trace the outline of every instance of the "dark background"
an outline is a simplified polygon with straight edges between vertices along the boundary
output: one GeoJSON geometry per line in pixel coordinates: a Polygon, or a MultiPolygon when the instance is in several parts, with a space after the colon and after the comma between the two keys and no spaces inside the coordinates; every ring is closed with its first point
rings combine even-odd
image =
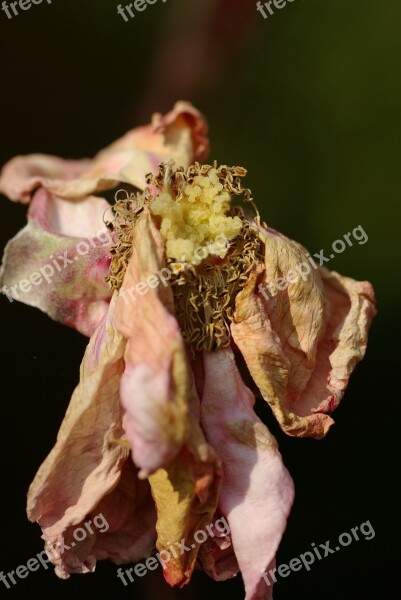
{"type": "MultiPolygon", "coordinates": [[[[370,235],[367,245],[354,245],[332,261],[329,268],[374,283],[380,312],[372,327],[367,357],[357,368],[336,418],[336,425],[324,441],[293,440],[281,433],[266,409],[265,414],[296,484],[297,497],[278,556],[278,563],[287,562],[310,548],[369,520],[377,533],[373,540],[356,542],[312,566],[312,570],[292,574],[275,586],[275,600],[383,598],[398,575],[400,495],[396,486],[400,456],[394,445],[399,436],[399,331],[400,133],[397,129],[400,100],[400,0],[296,0],[265,21],[257,11],[255,0],[161,0],[126,24],[117,14],[115,0],[54,1],[33,7],[10,20],[0,11],[1,108],[0,113],[0,165],[16,154],[43,152],[71,158],[92,155],[137,123],[147,122],[152,112],[168,110],[177,98],[190,99],[209,119],[213,160],[248,167],[248,181],[265,221],[304,244],[312,253],[329,246],[359,224],[370,235]]],[[[42,551],[39,528],[25,520],[25,494],[35,472],[51,448],[78,377],[78,369],[87,340],[35,310],[1,297],[2,382],[0,432],[1,513],[0,530],[0,569],[6,573],[42,551]]],[[[83,597],[86,593],[146,599],[198,599],[225,593],[231,600],[243,599],[240,579],[217,585],[198,572],[184,591],[171,591],[160,579],[160,571],[125,589],[117,578],[114,564],[99,563],[95,575],[75,576],[63,583],[50,571],[37,571],[8,591],[0,581],[0,597],[26,599],[33,592],[51,594],[61,599],[83,597]]],[[[0,220],[1,247],[24,225],[26,208],[1,199],[0,220]]]]}

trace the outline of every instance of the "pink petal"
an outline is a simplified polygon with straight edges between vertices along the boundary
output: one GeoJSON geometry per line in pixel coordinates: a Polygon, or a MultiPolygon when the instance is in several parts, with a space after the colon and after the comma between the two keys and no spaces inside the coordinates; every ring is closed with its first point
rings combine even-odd
{"type": "Polygon", "coordinates": [[[118,182],[128,183],[143,190],[146,184],[145,177],[149,172],[156,172],[158,164],[172,159],[180,166],[187,167],[196,159],[203,159],[208,151],[207,126],[202,116],[190,103],[178,102],[172,110],[164,116],[158,114],[154,116],[151,124],[133,129],[101,152],[91,161],[65,161],[52,156],[37,154],[12,159],[3,169],[0,179],[0,191],[12,199],[27,203],[32,192],[37,188],[42,187],[52,195],[66,199],[84,199],[91,194],[113,188],[118,182]]]}
{"type": "Polygon", "coordinates": [[[139,327],[136,321],[133,325],[132,331],[136,344],[136,349],[142,353],[140,361],[133,360],[132,355],[127,352],[126,359],[129,363],[122,378],[121,387],[121,397],[123,405],[127,412],[125,423],[126,434],[132,446],[132,453],[135,464],[141,468],[141,476],[146,477],[151,473],[170,462],[178,453],[183,443],[187,419],[185,407],[177,400],[173,377],[175,344],[179,341],[179,330],[173,318],[153,312],[155,321],[144,321],[139,327]],[[164,351],[152,356],[151,344],[145,342],[151,338],[164,351]]]}
{"type": "MultiPolygon", "coordinates": [[[[299,244],[272,230],[266,229],[263,238],[265,245],[265,272],[262,284],[273,282],[273,292],[278,292],[266,304],[266,311],[273,330],[277,333],[285,356],[289,362],[290,368],[289,372],[288,387],[296,398],[303,390],[312,373],[317,351],[317,345],[325,330],[325,320],[324,316],[325,304],[324,293],[320,275],[310,265],[310,272],[305,279],[299,276],[297,281],[289,284],[287,288],[281,291],[274,288],[275,284],[281,276],[286,276],[299,265],[307,260],[307,251],[299,244]]],[[[260,294],[261,298],[266,299],[260,294]]]]}
{"type": "Polygon", "coordinates": [[[7,244],[0,273],[0,283],[2,290],[11,300],[16,299],[41,310],[54,319],[75,328],[85,335],[91,335],[107,311],[110,295],[105,279],[108,272],[110,261],[109,247],[112,240],[105,227],[93,230],[101,221],[96,222],[96,216],[104,212],[105,204],[101,199],[92,199],[79,206],[76,216],[78,220],[76,225],[70,214],[66,202],[62,201],[63,207],[61,211],[49,195],[41,189],[35,196],[30,208],[27,226],[22,230],[7,244]],[[64,234],[71,228],[86,234],[86,238],[72,237],[64,234]]]}
{"type": "Polygon", "coordinates": [[[223,461],[224,475],[220,498],[220,510],[226,516],[230,526],[234,549],[246,588],[246,600],[268,599],[271,593],[260,575],[273,561],[284,530],[293,499],[293,483],[283,463],[274,438],[253,411],[254,396],[242,381],[231,350],[221,350],[213,353],[204,352],[205,381],[201,407],[201,422],[209,442],[223,461]]]}
{"type": "Polygon", "coordinates": [[[125,342],[112,326],[110,319],[113,303],[109,315],[105,317],[90,341],[81,368],[81,380],[73,395],[69,408],[58,435],[57,443],[41,467],[30,488],[28,498],[28,515],[31,521],[38,521],[42,528],[47,550],[50,554],[58,575],[65,578],[72,572],[86,572],[94,569],[97,558],[110,558],[116,562],[136,560],[145,557],[151,552],[155,536],[154,528],[155,516],[148,483],[137,481],[136,470],[128,459],[129,451],[112,441],[123,436],[122,417],[118,391],[120,379],[124,366],[123,357],[125,342]],[[100,513],[104,515],[109,527],[107,532],[94,531],[94,535],[88,535],[82,543],[63,553],[62,540],[69,546],[75,529],[100,513]]]}
{"type": "Polygon", "coordinates": [[[323,281],[327,302],[327,315],[325,336],[319,343],[315,368],[312,376],[304,392],[297,402],[298,414],[305,415],[312,413],[331,414],[341,401],[347,387],[349,379],[356,365],[365,355],[368,338],[368,332],[372,319],[376,313],[374,292],[369,282],[359,282],[322,268],[320,272],[323,281]]]}
{"type": "Polygon", "coordinates": [[[29,208],[28,214],[28,218],[34,219],[45,231],[61,235],[65,235],[78,238],[98,235],[101,231],[106,238],[107,231],[105,224],[105,220],[112,217],[109,203],[105,199],[95,196],[91,196],[79,201],[71,202],[51,195],[43,189],[40,189],[34,196],[29,208]]]}
{"type": "Polygon", "coordinates": [[[247,283],[242,292],[237,296],[234,320],[231,326],[232,337],[244,358],[250,374],[260,391],[263,397],[270,405],[280,425],[287,434],[294,435],[311,435],[318,438],[324,436],[333,422],[327,415],[315,414],[301,418],[297,413],[297,409],[292,407],[287,397],[291,364],[284,352],[280,337],[273,328],[268,316],[263,300],[256,292],[260,268],[256,267],[251,274],[247,283]]]}
{"type": "Polygon", "coordinates": [[[14,201],[19,201],[25,204],[30,202],[32,192],[46,183],[62,186],[64,180],[71,180],[81,176],[85,171],[90,168],[91,161],[87,160],[66,160],[53,156],[41,154],[34,154],[26,156],[18,156],[12,159],[3,167],[0,178],[0,192],[9,198],[14,201]]]}
{"type": "Polygon", "coordinates": [[[104,279],[108,271],[110,260],[108,249],[111,240],[104,241],[107,233],[104,224],[105,213],[109,208],[107,201],[89,194],[113,187],[117,182],[124,182],[144,188],[146,174],[155,170],[160,162],[174,159],[179,165],[188,166],[196,158],[203,158],[208,148],[206,124],[199,112],[188,103],[180,102],[165,116],[155,115],[152,124],[133,130],[101,152],[91,161],[65,161],[56,157],[37,154],[13,159],[4,167],[0,179],[0,190],[12,199],[27,203],[36,189],[29,213],[29,224],[7,246],[1,274],[1,285],[10,300],[17,299],[41,309],[52,317],[90,336],[105,313],[110,295],[104,279]],[[85,248],[85,237],[102,237],[101,243],[93,239],[83,258],[78,256],[76,246],[85,248]],[[46,285],[40,283],[44,276],[37,273],[42,269],[47,270],[46,285]],[[67,269],[53,262],[59,255],[63,264],[69,264],[67,269]],[[65,252],[69,261],[77,260],[76,265],[64,261],[65,252]],[[32,274],[36,283],[29,281],[32,274]],[[23,289],[19,288],[22,279],[23,289]]]}
{"type": "Polygon", "coordinates": [[[159,551],[169,552],[170,545],[191,539],[190,550],[182,555],[173,556],[163,570],[164,577],[171,586],[183,586],[190,580],[200,546],[193,534],[207,526],[216,510],[221,478],[221,464],[211,447],[207,444],[199,423],[199,400],[179,327],[172,313],[174,309],[172,292],[159,281],[158,288],[150,287],[141,293],[135,287],[164,268],[164,242],[146,209],[136,223],[133,234],[133,252],[119,296],[115,318],[116,327],[128,341],[125,354],[126,368],[121,385],[121,399],[126,412],[124,423],[134,462],[141,470],[140,476],[149,478],[157,510],[157,547],[159,551]]]}
{"type": "Polygon", "coordinates": [[[287,285],[285,289],[279,290],[274,286],[280,277],[286,277],[302,263],[308,263],[306,251],[300,245],[269,229],[260,231],[266,247],[265,265],[256,265],[245,287],[236,297],[236,308],[231,330],[234,341],[243,355],[250,373],[263,396],[270,405],[281,426],[288,435],[324,437],[334,422],[330,415],[341,399],[355,365],[363,358],[366,348],[368,331],[375,312],[375,303],[373,289],[368,282],[359,283],[322,269],[313,270],[310,265],[310,272],[287,285]]]}
{"type": "Polygon", "coordinates": [[[63,533],[64,545],[60,545],[60,536],[57,529],[46,530],[45,548],[52,560],[57,575],[63,579],[68,579],[71,573],[87,573],[95,570],[97,560],[110,560],[116,564],[121,564],[135,562],[148,557],[153,549],[156,536],[155,527],[156,513],[151,496],[148,482],[139,480],[137,470],[131,461],[127,460],[122,467],[120,480],[114,490],[103,498],[96,507],[77,525],[67,527],[63,533]],[[79,527],[88,533],[82,542],[77,542],[74,533],[79,527]],[[91,521],[92,535],[86,524],[91,521]],[[100,522],[101,527],[95,527],[100,522]]]}
{"type": "MultiPolygon", "coordinates": [[[[180,166],[187,167],[194,162],[204,160],[209,152],[208,128],[204,118],[190,103],[181,101],[176,103],[173,109],[165,115],[158,113],[153,115],[151,124],[136,128],[130,131],[96,156],[94,163],[94,173],[117,156],[117,161],[113,160],[113,171],[123,170],[126,163],[123,158],[128,155],[134,148],[150,156],[156,165],[160,162],[167,162],[172,159],[180,166]]],[[[138,178],[143,182],[143,173],[138,178]]]]}
{"type": "Polygon", "coordinates": [[[133,459],[136,465],[141,468],[141,476],[146,476],[168,463],[179,453],[187,433],[188,423],[188,413],[186,381],[186,357],[181,334],[175,318],[165,306],[174,306],[170,288],[164,288],[161,283],[157,289],[148,288],[143,295],[137,292],[130,296],[128,292],[164,267],[164,252],[162,239],[149,214],[145,211],[134,227],[133,253],[118,300],[115,323],[118,330],[129,340],[125,354],[126,368],[121,385],[121,397],[123,405],[127,412],[125,423],[127,435],[132,447],[133,459]]]}

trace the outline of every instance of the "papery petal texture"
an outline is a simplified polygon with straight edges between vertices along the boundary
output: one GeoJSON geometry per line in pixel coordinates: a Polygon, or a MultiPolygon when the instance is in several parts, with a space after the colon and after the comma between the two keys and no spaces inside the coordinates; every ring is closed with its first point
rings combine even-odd
{"type": "MultiPolygon", "coordinates": [[[[95,157],[92,168],[84,177],[96,181],[100,176],[104,183],[116,181],[128,183],[141,189],[145,187],[145,174],[156,171],[159,163],[173,160],[177,166],[187,167],[196,160],[203,160],[209,152],[208,129],[205,121],[201,114],[188,102],[177,102],[173,110],[165,115],[157,113],[153,115],[151,124],[133,129],[100,153],[95,157]]],[[[93,193],[93,190],[86,193],[93,193]]]]}
{"type": "Polygon", "coordinates": [[[208,441],[222,459],[224,474],[218,509],[226,516],[230,527],[233,545],[246,588],[246,600],[256,600],[270,598],[270,593],[260,575],[273,561],[285,527],[294,496],[292,479],[284,466],[275,439],[253,411],[254,396],[243,382],[236,365],[233,353],[229,348],[212,353],[203,352],[205,377],[201,406],[201,422],[208,441]]]}
{"type": "Polygon", "coordinates": [[[51,188],[56,190],[60,187],[64,185],[64,181],[74,180],[79,178],[82,174],[90,168],[92,162],[88,159],[78,160],[65,160],[55,156],[43,154],[32,154],[27,156],[18,156],[13,158],[3,167],[0,178],[0,192],[13,201],[17,201],[27,204],[30,202],[32,194],[35,190],[41,187],[45,189],[51,188]]]}
{"type": "Polygon", "coordinates": [[[361,361],[365,355],[368,338],[368,332],[373,318],[376,314],[376,307],[374,291],[369,281],[359,282],[347,277],[342,276],[335,272],[329,272],[325,267],[319,270],[323,283],[327,305],[325,334],[318,346],[316,363],[314,371],[298,404],[300,413],[305,415],[310,411],[325,414],[331,414],[341,401],[348,384],[349,379],[357,363],[361,361]]]}
{"type": "Polygon", "coordinates": [[[132,130],[96,155],[93,160],[70,161],[43,154],[36,154],[14,158],[4,167],[0,179],[0,191],[13,200],[28,203],[32,192],[40,187],[55,196],[67,199],[82,199],[92,194],[113,188],[118,182],[128,183],[143,190],[146,184],[145,175],[150,172],[154,172],[160,162],[174,160],[177,165],[187,167],[195,160],[202,160],[208,152],[207,126],[202,116],[190,103],[178,102],[170,112],[163,116],[159,114],[154,115],[152,123],[132,130]]]}
{"type": "Polygon", "coordinates": [[[74,205],[74,212],[69,203],[51,198],[43,189],[36,193],[30,206],[27,225],[7,244],[0,273],[0,285],[11,301],[15,299],[40,309],[56,320],[74,328],[88,336],[92,334],[106,313],[110,299],[110,292],[105,281],[111,260],[109,250],[112,239],[103,222],[102,218],[109,204],[100,198],[90,198],[86,202],[74,205]],[[80,237],[69,235],[74,231],[84,237],[80,237]]]}
{"type": "Polygon", "coordinates": [[[86,335],[91,335],[106,312],[110,295],[104,280],[110,264],[109,247],[112,241],[110,237],[104,242],[107,232],[104,223],[109,206],[107,200],[91,195],[113,187],[118,183],[125,183],[144,189],[148,172],[156,172],[159,162],[173,160],[179,165],[186,167],[194,160],[204,158],[208,150],[207,126],[201,114],[189,103],[179,101],[167,115],[155,114],[151,124],[134,129],[102,151],[92,160],[65,160],[52,156],[37,154],[14,158],[5,165],[0,176],[0,191],[13,200],[28,203],[34,194],[28,217],[28,224],[7,246],[0,275],[0,284],[10,300],[16,299],[41,309],[54,319],[71,326],[86,335]],[[89,237],[89,249],[84,250],[89,237]],[[46,274],[40,275],[42,268],[46,274]]]}
{"type": "Polygon", "coordinates": [[[190,581],[196,562],[201,542],[195,534],[200,531],[204,531],[211,522],[216,511],[222,475],[220,462],[213,450],[207,442],[198,424],[193,419],[188,438],[179,455],[164,468],[160,469],[149,478],[158,513],[157,528],[158,537],[156,545],[159,551],[169,552],[170,557],[163,569],[165,579],[172,586],[182,587],[190,581]],[[175,556],[171,552],[171,546],[178,550],[183,541],[188,550],[175,556]]]}
{"type": "Polygon", "coordinates": [[[91,337],[81,365],[80,377],[53,448],[36,475],[28,493],[28,518],[41,526],[46,549],[59,577],[94,571],[98,559],[109,559],[118,565],[147,558],[156,547],[165,579],[172,586],[184,587],[197,567],[219,582],[242,573],[247,600],[272,600],[272,584],[263,576],[273,567],[294,498],[294,487],[275,440],[254,410],[255,396],[243,380],[236,357],[250,386],[258,389],[271,408],[282,429],[291,436],[323,438],[334,422],[330,415],[342,399],[352,371],[365,354],[369,327],[376,311],[373,287],[318,267],[302,246],[261,223],[259,216],[250,222],[241,208],[230,203],[236,196],[252,202],[251,191],[242,187],[243,168],[201,164],[209,149],[207,126],[201,114],[190,103],[178,102],[170,113],[154,115],[150,124],[133,129],[89,160],[67,160],[40,154],[13,158],[0,173],[0,191],[15,200],[29,205],[27,226],[7,244],[0,272],[0,286],[11,301],[18,299],[47,313],[53,318],[91,337]],[[112,215],[108,200],[98,195],[121,184],[112,215]],[[224,521],[226,529],[216,529],[218,520],[224,521]],[[218,248],[218,238],[224,238],[224,248],[218,248]],[[77,539],[77,528],[86,534],[77,539]]]}
{"type": "Polygon", "coordinates": [[[296,273],[296,267],[307,262],[307,252],[298,244],[271,230],[263,230],[261,235],[265,243],[265,264],[256,266],[246,286],[237,296],[234,320],[231,329],[233,339],[243,355],[251,375],[263,396],[270,405],[283,430],[292,435],[322,438],[334,422],[330,414],[338,404],[345,390],[349,377],[357,362],[363,358],[366,348],[368,330],[375,311],[375,300],[372,288],[368,282],[356,282],[350,279],[331,274],[323,268],[314,269],[309,264],[309,273],[289,283],[285,289],[278,291],[268,298],[266,292],[267,286],[274,287],[279,278],[288,277],[288,273],[296,273]],[[341,387],[336,383],[337,363],[342,360],[341,387]]]}
{"type": "Polygon", "coordinates": [[[148,476],[157,508],[157,547],[162,556],[170,556],[163,569],[166,580],[172,585],[182,586],[189,581],[195,565],[199,544],[193,537],[195,532],[210,523],[216,509],[221,476],[220,462],[206,441],[199,425],[199,402],[180,330],[173,313],[174,305],[171,289],[161,284],[156,288],[148,288],[145,293],[132,294],[138,285],[162,270],[167,271],[164,262],[164,243],[149,213],[145,211],[136,224],[133,236],[133,252],[121,290],[116,312],[116,326],[128,341],[125,355],[126,367],[121,386],[121,399],[126,410],[125,423],[127,437],[131,443],[133,460],[141,469],[141,477],[148,476]],[[171,546],[184,540],[190,542],[189,551],[175,555],[170,552],[171,546]]]}
{"type": "Polygon", "coordinates": [[[39,470],[30,488],[28,496],[28,515],[31,521],[38,521],[42,528],[46,546],[59,576],[65,578],[72,572],[86,572],[94,569],[97,558],[110,558],[118,562],[138,559],[147,556],[151,551],[154,541],[154,529],[155,513],[147,482],[138,482],[135,468],[129,460],[129,451],[114,441],[124,435],[119,397],[119,385],[124,366],[123,357],[125,341],[112,325],[111,314],[114,309],[114,302],[90,341],[81,368],[80,382],[75,391],[57,438],[57,443],[39,470]],[[81,543],[76,543],[74,549],[63,551],[64,543],[68,545],[76,528],[83,525],[89,517],[94,517],[102,512],[109,526],[107,532],[102,533],[96,530],[81,543]]]}
{"type": "MultiPolygon", "coordinates": [[[[213,537],[211,537],[200,547],[198,557],[198,562],[201,569],[210,577],[216,581],[224,581],[235,577],[239,572],[239,567],[232,543],[231,536],[227,533],[220,533],[214,529],[213,532],[213,537]]],[[[219,519],[217,515],[213,520],[213,524],[219,519]]]]}
{"type": "Polygon", "coordinates": [[[125,356],[126,367],[121,384],[121,400],[126,411],[125,424],[128,438],[131,443],[134,463],[141,468],[141,474],[145,477],[174,458],[179,452],[188,433],[188,412],[186,378],[186,361],[183,341],[177,322],[166,306],[174,307],[171,289],[160,285],[155,289],[147,288],[143,294],[135,292],[136,286],[157,273],[164,265],[162,239],[148,212],[144,212],[135,225],[133,237],[133,252],[118,300],[115,323],[117,328],[128,341],[125,356]]]}

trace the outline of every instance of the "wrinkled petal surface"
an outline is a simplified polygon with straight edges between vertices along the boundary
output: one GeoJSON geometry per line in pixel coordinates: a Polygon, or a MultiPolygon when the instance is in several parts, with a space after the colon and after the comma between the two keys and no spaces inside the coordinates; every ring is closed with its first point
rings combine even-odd
{"type": "Polygon", "coordinates": [[[81,380],[75,391],[57,438],[57,443],[39,470],[29,490],[27,507],[29,519],[41,525],[47,549],[60,577],[65,578],[72,572],[85,572],[94,570],[97,558],[110,558],[117,562],[139,560],[151,552],[154,541],[154,529],[155,515],[147,482],[138,482],[136,470],[130,461],[128,450],[113,441],[123,437],[122,414],[119,398],[119,385],[124,366],[123,357],[126,342],[111,324],[110,315],[115,306],[112,302],[110,311],[99,326],[89,343],[81,368],[81,380]],[[63,538],[66,545],[73,540],[73,532],[91,517],[96,517],[99,513],[103,514],[109,526],[107,532],[96,531],[69,550],[63,552],[63,538]]]}
{"type": "Polygon", "coordinates": [[[101,191],[112,188],[119,182],[130,184],[141,189],[145,187],[145,175],[150,172],[155,172],[160,162],[168,162],[171,158],[180,166],[187,167],[195,160],[202,160],[208,152],[207,126],[202,116],[190,103],[178,102],[170,112],[163,116],[159,114],[154,115],[151,124],[133,129],[101,152],[93,160],[65,161],[53,156],[37,154],[12,159],[3,169],[0,179],[0,191],[14,201],[28,202],[33,191],[40,187],[55,196],[67,199],[81,199],[101,191]]]}
{"type": "Polygon", "coordinates": [[[107,202],[98,198],[91,198],[74,206],[69,203],[51,198],[44,190],[40,190],[32,201],[28,216],[28,224],[7,244],[0,273],[0,287],[10,300],[18,300],[41,310],[57,321],[75,328],[82,333],[89,336],[93,333],[107,311],[110,298],[110,292],[105,280],[110,264],[109,247],[112,241],[102,219],[105,210],[108,206],[107,202]],[[72,237],[69,232],[77,234],[72,237]],[[85,237],[76,237],[80,234],[85,237]]]}
{"type": "Polygon", "coordinates": [[[301,415],[309,414],[310,411],[323,414],[331,414],[341,401],[348,384],[349,379],[357,363],[361,361],[365,355],[368,338],[368,332],[372,319],[376,313],[374,292],[369,282],[359,282],[321,268],[320,273],[323,283],[327,302],[326,325],[325,335],[319,343],[316,362],[314,371],[298,404],[298,409],[301,415]],[[316,406],[318,398],[321,402],[316,406]]]}
{"type": "Polygon", "coordinates": [[[190,103],[182,102],[177,102],[173,110],[165,115],[157,114],[153,115],[152,123],[132,130],[96,156],[94,160],[92,169],[83,176],[96,181],[100,176],[104,183],[116,181],[128,183],[141,189],[145,188],[145,174],[155,172],[160,163],[172,160],[179,166],[186,168],[196,160],[203,160],[208,154],[209,150],[208,131],[206,123],[202,116],[190,103]]]}
{"type": "MultiPolygon", "coordinates": [[[[230,534],[220,533],[214,528],[214,536],[209,538],[200,548],[198,558],[198,562],[201,569],[210,577],[216,581],[224,581],[235,577],[239,571],[239,565],[234,550],[230,534]]],[[[213,520],[214,524],[218,518],[217,516],[213,520]]]]}
{"type": "Polygon", "coordinates": [[[55,156],[40,154],[32,154],[27,156],[18,156],[12,159],[3,167],[0,178],[0,192],[13,201],[18,201],[28,205],[31,199],[32,192],[40,187],[44,188],[62,186],[64,181],[73,180],[77,179],[92,166],[90,159],[76,160],[65,160],[55,156]]]}
{"type": "Polygon", "coordinates": [[[123,405],[126,410],[125,426],[132,449],[134,462],[141,470],[141,474],[145,477],[170,461],[178,454],[188,433],[188,410],[186,378],[186,358],[181,334],[175,318],[165,306],[173,306],[172,291],[161,284],[156,289],[147,289],[143,295],[135,291],[135,286],[158,272],[164,265],[162,239],[148,212],[144,212],[135,225],[133,237],[133,252],[118,300],[115,323],[117,328],[128,341],[125,356],[126,367],[121,386],[121,396],[123,405]]]}
{"type": "Polygon", "coordinates": [[[158,513],[157,528],[158,537],[156,545],[159,551],[169,552],[170,558],[163,569],[165,579],[172,586],[182,587],[190,581],[196,562],[200,546],[199,537],[195,538],[195,534],[201,530],[205,531],[216,511],[222,474],[220,462],[211,448],[206,442],[202,431],[197,423],[193,420],[189,437],[180,453],[169,465],[153,474],[149,478],[158,513]],[[179,543],[184,541],[188,550],[175,556],[170,552],[171,545],[180,548],[179,543]]]}
{"type": "Polygon", "coordinates": [[[105,215],[109,208],[108,201],[91,195],[113,187],[118,183],[126,183],[144,189],[148,172],[156,172],[159,163],[173,159],[177,164],[187,168],[192,161],[204,158],[208,151],[207,126],[201,114],[189,103],[179,101],[167,115],[154,114],[151,124],[134,129],[102,151],[92,160],[63,160],[57,157],[38,154],[14,158],[5,165],[0,176],[0,191],[13,200],[28,203],[34,194],[28,217],[28,224],[7,246],[0,275],[0,286],[10,300],[16,299],[42,310],[54,319],[71,326],[90,336],[106,312],[110,295],[104,280],[110,264],[108,248],[111,242],[104,224],[105,215]],[[90,238],[90,246],[86,249],[87,238],[90,238]],[[40,275],[42,268],[47,275],[40,275]]]}
{"type": "Polygon", "coordinates": [[[203,352],[205,377],[201,408],[201,422],[208,441],[222,459],[224,474],[219,503],[220,510],[229,522],[235,554],[244,580],[246,591],[246,600],[264,600],[270,597],[270,592],[260,574],[269,566],[274,558],[287,522],[294,495],[292,479],[284,466],[274,438],[253,410],[254,396],[243,382],[235,363],[233,352],[229,348],[212,353],[203,352]]]}
{"type": "Polygon", "coordinates": [[[128,341],[125,355],[126,367],[121,386],[121,399],[126,410],[125,423],[127,437],[131,444],[134,463],[141,468],[141,477],[148,476],[157,508],[157,549],[171,555],[163,570],[168,584],[181,586],[188,582],[195,566],[199,543],[193,537],[195,532],[209,524],[216,509],[221,476],[220,462],[205,440],[199,425],[199,402],[181,334],[173,312],[173,299],[171,290],[160,282],[158,288],[148,288],[144,294],[128,294],[137,285],[164,268],[164,245],[149,213],[145,211],[136,223],[133,238],[133,252],[118,300],[115,323],[118,329],[128,341]],[[169,547],[185,539],[189,543],[190,551],[175,556],[169,551],[169,547]]]}
{"type": "Polygon", "coordinates": [[[311,265],[309,273],[303,277],[299,276],[283,290],[278,290],[275,285],[279,279],[293,273],[301,263],[307,263],[307,252],[298,244],[271,230],[264,230],[262,236],[266,246],[265,264],[256,266],[247,284],[237,297],[234,319],[231,329],[233,339],[243,355],[250,373],[263,396],[270,405],[282,428],[290,435],[322,438],[334,422],[330,415],[342,397],[349,378],[357,362],[363,358],[366,349],[368,329],[375,312],[374,292],[368,282],[359,282],[333,274],[321,268],[314,270],[311,265]],[[341,364],[341,374],[337,369],[341,364]]]}

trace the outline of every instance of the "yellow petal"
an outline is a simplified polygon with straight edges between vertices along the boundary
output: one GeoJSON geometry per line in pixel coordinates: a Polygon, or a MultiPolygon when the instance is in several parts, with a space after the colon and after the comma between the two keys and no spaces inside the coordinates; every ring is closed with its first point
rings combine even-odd
{"type": "Polygon", "coordinates": [[[149,478],[158,514],[156,529],[158,534],[157,547],[162,557],[167,559],[164,568],[164,575],[169,585],[181,587],[189,582],[194,569],[200,545],[193,535],[200,530],[206,531],[206,527],[211,522],[216,511],[222,475],[220,462],[212,449],[206,442],[199,425],[193,419],[189,438],[178,456],[165,469],[160,469],[149,478]],[[189,550],[181,553],[179,543],[183,542],[189,550]]]}

